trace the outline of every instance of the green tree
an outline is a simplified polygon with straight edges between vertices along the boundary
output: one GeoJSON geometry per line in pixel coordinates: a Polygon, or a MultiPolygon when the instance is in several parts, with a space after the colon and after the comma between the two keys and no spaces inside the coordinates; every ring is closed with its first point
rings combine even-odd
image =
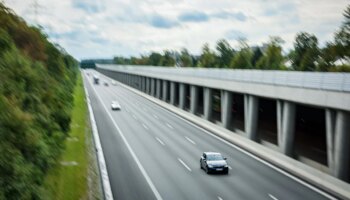
{"type": "Polygon", "coordinates": [[[164,53],[163,59],[162,66],[175,66],[175,60],[173,56],[173,52],[169,51],[170,50],[165,50],[164,53]]]}
{"type": "Polygon", "coordinates": [[[302,33],[297,34],[294,44],[294,49],[291,53],[290,56],[292,63],[292,65],[295,70],[304,71],[315,71],[316,67],[316,60],[317,62],[319,56],[318,41],[315,35],[310,34],[305,32],[300,32],[302,33]]]}
{"type": "Polygon", "coordinates": [[[200,67],[211,68],[216,67],[216,57],[215,53],[211,50],[208,43],[207,43],[203,45],[202,49],[202,53],[199,58],[198,66],[200,67]]]}
{"type": "Polygon", "coordinates": [[[258,60],[263,56],[263,54],[260,48],[260,46],[259,48],[258,46],[254,49],[252,58],[251,62],[253,67],[256,68],[258,60]]]}
{"type": "Polygon", "coordinates": [[[217,66],[220,68],[228,68],[230,65],[232,59],[234,55],[234,50],[230,45],[225,39],[222,39],[217,42],[216,49],[218,51],[217,62],[217,66]]]}
{"type": "Polygon", "coordinates": [[[183,48],[180,53],[180,58],[181,66],[186,67],[191,67],[193,66],[193,62],[192,57],[186,48],[183,48]]]}
{"type": "Polygon", "coordinates": [[[160,53],[154,52],[152,52],[149,57],[149,63],[147,64],[154,66],[161,66],[163,63],[163,57],[160,53]]]}
{"type": "Polygon", "coordinates": [[[248,69],[252,68],[252,64],[251,62],[253,54],[245,39],[240,39],[238,40],[239,44],[239,51],[235,53],[235,54],[231,62],[230,68],[234,68],[244,69],[248,69]]]}
{"type": "Polygon", "coordinates": [[[338,58],[343,59],[348,61],[346,62],[350,62],[350,6],[349,4],[343,14],[345,18],[345,19],[340,29],[335,35],[335,45],[337,56],[338,58]]]}
{"type": "Polygon", "coordinates": [[[266,51],[265,51],[263,56],[261,57],[257,63],[257,67],[261,69],[272,69],[277,70],[283,68],[283,64],[284,58],[282,54],[282,49],[281,45],[284,41],[279,37],[275,36],[273,36],[269,38],[271,39],[267,45],[266,51]]]}

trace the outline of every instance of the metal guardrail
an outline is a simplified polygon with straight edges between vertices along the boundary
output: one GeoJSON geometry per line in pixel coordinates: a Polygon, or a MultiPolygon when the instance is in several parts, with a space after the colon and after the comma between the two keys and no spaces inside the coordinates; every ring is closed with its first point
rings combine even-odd
{"type": "Polygon", "coordinates": [[[327,90],[343,92],[350,92],[350,73],[330,72],[311,72],[289,71],[265,70],[252,70],[230,69],[200,68],[184,68],[166,67],[144,66],[117,65],[103,64],[97,64],[98,69],[99,68],[110,70],[118,70],[128,72],[142,72],[158,74],[179,75],[200,78],[205,78],[236,81],[243,82],[248,82],[262,84],[266,84],[293,87],[297,87],[321,90],[327,90]]]}

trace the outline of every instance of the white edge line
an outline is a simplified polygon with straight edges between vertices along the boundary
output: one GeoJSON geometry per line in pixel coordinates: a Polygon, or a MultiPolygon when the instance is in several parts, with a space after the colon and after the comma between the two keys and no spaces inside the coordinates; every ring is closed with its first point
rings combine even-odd
{"type": "Polygon", "coordinates": [[[178,160],[187,170],[191,172],[192,171],[179,157],[178,160]]]}
{"type": "MultiPolygon", "coordinates": [[[[162,106],[151,99],[144,96],[142,95],[149,95],[141,91],[131,88],[135,90],[136,91],[132,91],[130,87],[125,85],[126,84],[121,83],[122,86],[127,89],[137,94],[142,97],[147,99],[153,103],[159,106],[159,108],[160,108],[178,118],[195,127],[196,127],[201,130],[215,138],[225,143],[243,153],[253,158],[271,168],[290,178],[297,182],[322,195],[330,199],[334,200],[338,199],[334,197],[322,190],[314,186],[295,176],[283,170],[264,160],[241,148],[241,147],[237,146],[214,134],[201,127],[193,122],[189,121],[189,120],[182,117],[177,114],[170,111],[162,106]]],[[[170,104],[161,100],[164,103],[170,104]]]]}
{"type": "MultiPolygon", "coordinates": [[[[117,131],[121,137],[123,141],[127,147],[129,151],[136,163],[140,170],[144,176],[151,189],[158,200],[162,200],[162,198],[145,170],[141,164],[139,160],[124,136],[119,127],[115,122],[113,119],[113,118],[101,99],[99,95],[97,93],[94,87],[92,87],[97,97],[104,108],[106,112],[110,118],[117,131]]],[[[89,84],[91,85],[90,81],[89,84]]]]}
{"type": "Polygon", "coordinates": [[[274,200],[278,200],[279,199],[274,196],[270,194],[268,194],[269,197],[274,200]]]}
{"type": "Polygon", "coordinates": [[[156,136],[156,140],[161,144],[164,146],[165,146],[165,143],[162,141],[157,137],[156,136]]]}
{"type": "MultiPolygon", "coordinates": [[[[105,161],[104,156],[103,150],[101,145],[97,127],[92,108],[90,103],[89,94],[85,84],[83,84],[87,101],[87,104],[89,112],[90,119],[95,146],[99,165],[101,180],[102,178],[102,182],[104,197],[107,200],[113,200],[113,197],[111,188],[108,174],[105,161]]],[[[84,77],[82,77],[83,79],[83,83],[87,81],[84,81],[84,77]]],[[[86,76],[83,72],[83,76],[86,76]]]]}
{"type": "Polygon", "coordinates": [[[195,145],[196,143],[188,137],[186,136],[184,137],[190,142],[195,145]]]}

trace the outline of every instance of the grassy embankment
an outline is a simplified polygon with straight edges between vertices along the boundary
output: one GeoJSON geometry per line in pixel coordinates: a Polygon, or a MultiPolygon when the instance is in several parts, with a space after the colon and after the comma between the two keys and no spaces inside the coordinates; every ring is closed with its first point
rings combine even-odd
{"type": "Polygon", "coordinates": [[[100,190],[99,179],[93,145],[93,142],[89,120],[88,109],[85,100],[85,94],[81,75],[78,76],[77,84],[74,91],[74,106],[72,114],[72,120],[70,125],[71,129],[69,133],[69,136],[65,142],[65,149],[56,166],[50,170],[45,180],[44,189],[48,199],[62,200],[95,199],[100,199],[100,190]]]}

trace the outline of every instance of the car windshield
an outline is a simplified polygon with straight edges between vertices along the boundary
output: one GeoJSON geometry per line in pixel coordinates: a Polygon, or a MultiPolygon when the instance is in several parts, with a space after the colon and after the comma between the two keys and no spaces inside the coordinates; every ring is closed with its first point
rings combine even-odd
{"type": "Polygon", "coordinates": [[[208,154],[207,156],[207,160],[223,160],[223,157],[219,154],[208,154]]]}

